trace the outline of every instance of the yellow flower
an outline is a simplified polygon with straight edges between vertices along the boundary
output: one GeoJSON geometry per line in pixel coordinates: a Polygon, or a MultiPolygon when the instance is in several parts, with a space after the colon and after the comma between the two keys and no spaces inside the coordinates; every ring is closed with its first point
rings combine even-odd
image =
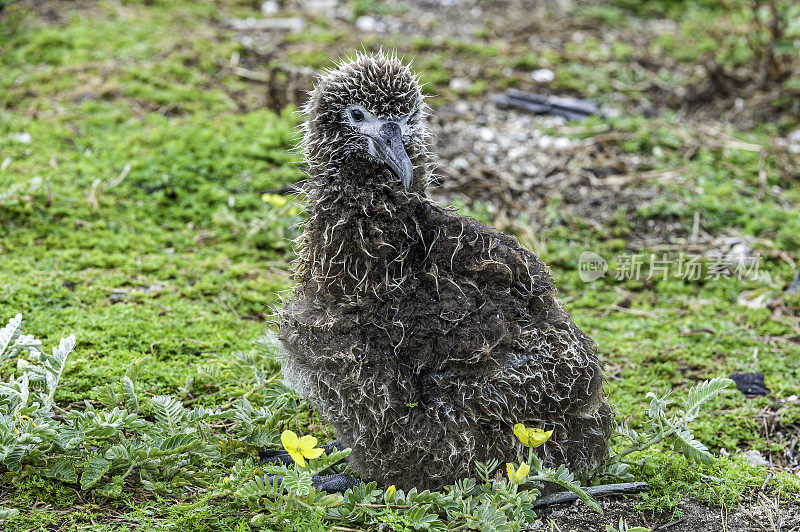
{"type": "Polygon", "coordinates": [[[521,484],[526,479],[528,474],[530,471],[530,466],[526,463],[523,462],[516,471],[512,463],[507,463],[507,469],[509,480],[513,483],[517,484],[521,484]]]}
{"type": "Polygon", "coordinates": [[[384,499],[388,503],[390,503],[394,501],[396,497],[396,489],[395,485],[392,485],[387,488],[384,499]]]}
{"type": "Polygon", "coordinates": [[[279,194],[275,194],[266,193],[261,196],[263,201],[272,205],[278,208],[282,208],[286,205],[288,201],[286,197],[279,194]]]}
{"type": "Polygon", "coordinates": [[[285,430],[281,436],[281,441],[285,449],[290,455],[293,460],[301,467],[305,467],[305,458],[312,459],[318,458],[325,451],[321,448],[316,448],[317,440],[314,436],[307,435],[300,438],[291,430],[285,430]]]}
{"type": "Polygon", "coordinates": [[[530,427],[525,427],[523,424],[519,423],[513,426],[513,431],[515,435],[525,446],[532,447],[536,447],[541,445],[549,439],[553,433],[553,430],[545,431],[541,429],[530,427]]]}

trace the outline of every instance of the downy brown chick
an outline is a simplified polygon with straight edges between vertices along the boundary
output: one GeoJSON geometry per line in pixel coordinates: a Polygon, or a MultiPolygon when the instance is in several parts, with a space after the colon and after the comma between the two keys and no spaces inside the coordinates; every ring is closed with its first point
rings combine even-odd
{"type": "Polygon", "coordinates": [[[602,393],[602,371],[592,342],[563,310],[546,265],[514,238],[436,204],[424,194],[431,175],[426,107],[416,75],[392,54],[361,54],[320,77],[306,106],[303,147],[310,177],[306,185],[307,215],[296,265],[297,288],[282,312],[280,328],[284,377],[316,407],[346,447],[352,448],[348,463],[364,477],[403,488],[436,489],[470,473],[475,460],[515,461],[521,446],[511,431],[515,423],[555,430],[552,438],[538,451],[548,465],[567,464],[574,472],[596,468],[607,457],[611,410],[602,393]]]}

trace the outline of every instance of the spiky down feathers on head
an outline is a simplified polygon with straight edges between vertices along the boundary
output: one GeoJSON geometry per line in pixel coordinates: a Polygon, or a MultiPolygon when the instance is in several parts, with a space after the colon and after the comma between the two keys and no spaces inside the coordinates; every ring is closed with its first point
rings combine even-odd
{"type": "Polygon", "coordinates": [[[424,120],[430,111],[424,101],[418,76],[395,55],[382,52],[373,54],[359,53],[354,57],[340,61],[335,68],[326,70],[319,78],[303,110],[308,119],[304,124],[303,151],[311,176],[329,182],[345,179],[355,174],[370,174],[376,183],[394,181],[391,169],[378,157],[370,139],[359,131],[351,113],[363,110],[370,118],[375,117],[381,121],[395,121],[401,127],[403,147],[413,165],[413,179],[412,190],[419,191],[424,190],[431,172],[428,144],[430,135],[424,120]]]}

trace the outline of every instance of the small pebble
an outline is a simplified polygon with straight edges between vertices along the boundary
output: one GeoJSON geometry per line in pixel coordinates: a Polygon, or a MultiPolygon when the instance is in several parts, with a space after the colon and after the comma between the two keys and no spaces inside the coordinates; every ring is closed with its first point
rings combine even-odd
{"type": "Polygon", "coordinates": [[[21,143],[26,144],[30,144],[32,141],[32,136],[27,132],[22,132],[18,133],[12,134],[10,136],[11,140],[21,143]]]}
{"type": "Polygon", "coordinates": [[[558,137],[554,139],[553,144],[554,148],[558,150],[564,150],[570,148],[572,144],[570,140],[564,137],[558,137]]]}
{"type": "Polygon", "coordinates": [[[465,158],[461,157],[457,157],[451,162],[451,166],[456,170],[461,171],[466,169],[468,165],[468,161],[465,158]]]}
{"type": "Polygon", "coordinates": [[[366,15],[358,18],[355,23],[357,28],[361,31],[366,32],[380,32],[384,29],[384,25],[379,22],[378,20],[371,16],[366,16],[366,15]]]}
{"type": "Polygon", "coordinates": [[[548,83],[552,82],[555,78],[555,73],[548,69],[540,69],[532,72],[531,77],[535,82],[540,83],[548,83]]]}
{"type": "Polygon", "coordinates": [[[280,10],[280,6],[278,2],[274,0],[266,0],[261,5],[261,11],[264,16],[271,16],[277,14],[280,10]]]}
{"type": "Polygon", "coordinates": [[[742,453],[744,457],[751,465],[756,466],[769,466],[769,462],[765,459],[760,451],[751,449],[742,453]]]}
{"type": "Polygon", "coordinates": [[[463,78],[452,78],[449,83],[449,88],[454,91],[461,92],[465,91],[469,88],[471,84],[470,80],[463,78]]]}

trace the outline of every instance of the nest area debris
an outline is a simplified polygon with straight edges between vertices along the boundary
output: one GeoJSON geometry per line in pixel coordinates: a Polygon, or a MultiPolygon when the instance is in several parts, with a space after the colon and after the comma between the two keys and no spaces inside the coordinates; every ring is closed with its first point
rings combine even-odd
{"type": "Polygon", "coordinates": [[[593,115],[601,115],[599,104],[590,100],[542,95],[514,90],[509,90],[505,94],[493,96],[493,102],[502,108],[512,108],[535,114],[548,114],[562,117],[568,120],[580,120],[593,115]]]}
{"type": "MultiPolygon", "coordinates": [[[[630,483],[621,483],[593,486],[585,488],[585,491],[595,498],[606,497],[610,497],[640,493],[648,488],[647,482],[632,482],[630,483]]],[[[560,491],[539,498],[533,502],[533,507],[538,508],[571,502],[577,500],[578,496],[574,493],[569,491],[560,491]]]]}
{"type": "Polygon", "coordinates": [[[517,422],[555,432],[538,450],[547,465],[566,464],[576,473],[593,469],[607,457],[612,412],[602,393],[602,372],[592,341],[574,324],[555,297],[555,289],[545,265],[514,239],[472,219],[458,216],[430,200],[425,193],[432,171],[427,114],[416,75],[393,56],[360,55],[320,78],[307,104],[303,146],[309,177],[305,184],[308,217],[300,241],[296,291],[282,311],[280,328],[284,375],[300,394],[310,399],[346,446],[352,449],[347,462],[361,476],[400,488],[437,489],[469,474],[475,462],[495,458],[514,462],[522,445],[510,429],[517,422]]]}
{"type": "Polygon", "coordinates": [[[769,395],[770,391],[765,385],[763,373],[740,373],[729,376],[735,383],[740,392],[748,396],[769,395]]]}

